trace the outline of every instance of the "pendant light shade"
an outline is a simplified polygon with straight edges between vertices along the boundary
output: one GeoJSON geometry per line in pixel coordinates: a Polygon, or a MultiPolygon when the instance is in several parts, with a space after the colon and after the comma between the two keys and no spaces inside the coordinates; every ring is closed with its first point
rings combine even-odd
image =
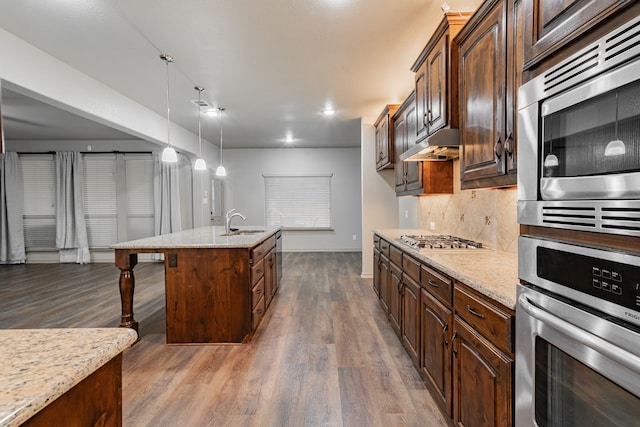
{"type": "Polygon", "coordinates": [[[622,140],[618,138],[618,126],[619,116],[618,118],[619,110],[619,95],[616,91],[616,100],[615,133],[615,138],[606,145],[604,153],[604,157],[621,156],[626,154],[626,148],[625,144],[622,140]]]}
{"type": "Polygon", "coordinates": [[[221,177],[225,177],[226,175],[226,170],[223,165],[223,131],[222,124],[223,126],[222,119],[223,113],[225,109],[221,107],[219,107],[220,117],[220,163],[216,170],[216,176],[221,177]]]}
{"type": "Polygon", "coordinates": [[[201,94],[205,88],[197,86],[194,88],[198,93],[198,102],[197,106],[198,110],[198,130],[199,152],[199,157],[196,161],[194,165],[194,169],[198,171],[204,171],[207,169],[205,160],[202,157],[202,153],[201,130],[201,94]]]}
{"type": "Polygon", "coordinates": [[[162,162],[172,163],[176,163],[178,160],[176,151],[170,145],[163,150],[161,158],[162,162]]]}
{"type": "Polygon", "coordinates": [[[171,145],[170,136],[170,107],[169,74],[169,63],[173,62],[174,58],[170,55],[166,54],[161,54],[160,57],[166,64],[166,73],[167,79],[166,83],[167,105],[167,147],[163,150],[161,158],[162,162],[174,163],[177,162],[177,154],[175,150],[171,145]]]}

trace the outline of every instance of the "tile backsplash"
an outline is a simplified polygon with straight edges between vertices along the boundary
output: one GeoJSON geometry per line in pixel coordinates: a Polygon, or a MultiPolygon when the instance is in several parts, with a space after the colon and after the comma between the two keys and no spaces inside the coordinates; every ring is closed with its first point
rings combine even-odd
{"type": "MultiPolygon", "coordinates": [[[[478,241],[489,248],[513,253],[517,253],[517,240],[519,233],[519,227],[517,221],[517,191],[515,187],[503,189],[460,190],[459,178],[454,188],[454,194],[448,195],[427,196],[419,198],[419,217],[420,227],[438,234],[447,234],[478,241]]],[[[459,170],[459,162],[455,161],[454,168],[459,170]]],[[[456,169],[454,177],[460,176],[456,169]]]]}

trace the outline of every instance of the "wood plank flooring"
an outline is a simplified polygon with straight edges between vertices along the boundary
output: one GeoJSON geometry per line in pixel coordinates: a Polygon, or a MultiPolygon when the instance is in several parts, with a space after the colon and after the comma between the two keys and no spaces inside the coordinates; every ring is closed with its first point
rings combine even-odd
{"type": "MultiPolygon", "coordinates": [[[[140,323],[141,341],[125,352],[123,366],[123,424],[127,426],[447,426],[386,318],[371,288],[371,281],[360,279],[360,253],[285,253],[283,259],[284,277],[277,295],[251,341],[242,345],[165,345],[164,273],[162,264],[143,263],[136,266],[135,316],[140,323]]],[[[0,267],[0,328],[83,327],[117,326],[121,307],[117,288],[119,270],[110,264],[72,265],[38,264],[0,267]]]]}

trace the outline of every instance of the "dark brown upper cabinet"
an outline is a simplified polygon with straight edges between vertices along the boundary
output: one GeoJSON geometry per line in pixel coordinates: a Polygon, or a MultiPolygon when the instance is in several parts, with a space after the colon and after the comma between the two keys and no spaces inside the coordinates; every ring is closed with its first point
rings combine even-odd
{"type": "Polygon", "coordinates": [[[524,68],[529,69],[566,46],[573,41],[583,37],[589,31],[634,3],[634,0],[523,0],[526,19],[523,37],[524,45],[524,68]]]}
{"type": "Polygon", "coordinates": [[[445,127],[457,128],[458,124],[457,92],[458,88],[458,72],[456,46],[453,42],[453,39],[470,17],[472,13],[462,12],[447,12],[443,19],[411,68],[415,75],[416,109],[417,126],[416,131],[416,142],[419,142],[428,136],[445,127]]]}
{"type": "Polygon", "coordinates": [[[395,188],[396,196],[436,194],[448,194],[453,193],[453,161],[414,161],[404,162],[400,159],[400,155],[416,144],[416,113],[415,92],[412,92],[396,112],[392,118],[394,125],[394,136],[395,188]]]}
{"type": "Polygon", "coordinates": [[[394,140],[394,126],[392,118],[399,106],[396,104],[391,104],[386,106],[374,124],[375,128],[376,169],[379,171],[385,169],[394,167],[394,158],[393,154],[394,140]]]}
{"type": "Polygon", "coordinates": [[[461,189],[513,186],[517,180],[517,144],[516,137],[517,115],[517,90],[521,83],[522,69],[522,47],[521,38],[523,15],[520,0],[486,0],[454,39],[459,48],[459,125],[462,151],[461,158],[461,189]]]}

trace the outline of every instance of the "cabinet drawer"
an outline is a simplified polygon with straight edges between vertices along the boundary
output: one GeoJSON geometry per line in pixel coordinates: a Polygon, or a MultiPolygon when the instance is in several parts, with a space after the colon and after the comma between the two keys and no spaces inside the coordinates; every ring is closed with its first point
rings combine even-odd
{"type": "Polygon", "coordinates": [[[265,300],[264,295],[258,302],[255,306],[252,311],[252,320],[253,330],[257,327],[265,312],[265,300]]]}
{"type": "Polygon", "coordinates": [[[252,289],[252,309],[255,308],[258,303],[263,296],[265,292],[265,280],[263,276],[258,282],[252,289]]]}
{"type": "Polygon", "coordinates": [[[403,252],[399,249],[393,246],[390,246],[389,251],[389,256],[392,262],[398,266],[400,267],[403,265],[402,262],[402,258],[403,252]]]}
{"type": "Polygon", "coordinates": [[[373,241],[374,248],[379,250],[380,248],[380,240],[381,240],[379,236],[374,234],[373,241]]]}
{"type": "Polygon", "coordinates": [[[405,254],[402,260],[402,265],[404,273],[410,277],[416,282],[420,282],[420,268],[421,264],[419,262],[405,254]]]}
{"type": "Polygon", "coordinates": [[[455,310],[457,314],[482,335],[498,348],[509,353],[513,353],[513,317],[507,313],[458,285],[454,286],[454,300],[455,310]]]}
{"type": "Polygon", "coordinates": [[[448,307],[452,307],[453,285],[453,280],[446,276],[422,264],[421,269],[421,274],[420,281],[424,288],[448,307]]]}
{"type": "Polygon", "coordinates": [[[390,244],[386,240],[382,239],[380,241],[380,249],[381,253],[388,257],[389,256],[390,244]]]}
{"type": "Polygon", "coordinates": [[[254,263],[265,257],[265,256],[271,249],[271,248],[275,247],[276,239],[274,235],[255,247],[251,251],[251,258],[254,263]]]}
{"type": "Polygon", "coordinates": [[[261,259],[251,267],[251,287],[255,286],[258,281],[264,276],[264,259],[261,259]]]}

